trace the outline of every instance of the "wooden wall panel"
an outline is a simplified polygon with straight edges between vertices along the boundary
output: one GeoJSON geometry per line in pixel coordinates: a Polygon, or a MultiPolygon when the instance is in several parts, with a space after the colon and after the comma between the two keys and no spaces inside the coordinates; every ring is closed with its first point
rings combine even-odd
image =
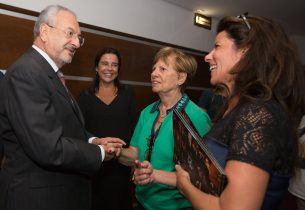
{"type": "Polygon", "coordinates": [[[0,69],[6,69],[32,45],[33,39],[33,32],[34,22],[29,20],[22,19],[1,14],[0,15],[0,31],[1,29],[0,36],[0,69]]]}
{"type": "Polygon", "coordinates": [[[122,59],[121,70],[120,75],[120,79],[126,80],[146,82],[150,82],[150,77],[149,73],[151,70],[153,56],[157,52],[159,48],[151,46],[114,38],[90,33],[86,32],[82,32],[85,38],[85,43],[83,47],[79,48],[73,59],[72,63],[63,67],[63,73],[70,75],[76,75],[80,76],[91,77],[95,74],[94,69],[94,61],[95,55],[101,48],[106,47],[113,47],[118,49],[121,55],[122,59]]]}
{"type": "MultiPolygon", "coordinates": [[[[107,46],[117,48],[120,52],[122,56],[122,63],[120,75],[120,79],[131,83],[135,82],[134,88],[139,104],[139,108],[143,108],[157,98],[156,94],[151,92],[151,87],[147,86],[150,82],[150,75],[152,66],[152,62],[155,54],[162,46],[166,46],[166,44],[161,45],[159,44],[140,41],[132,39],[116,38],[119,36],[105,36],[95,32],[81,32],[85,38],[85,45],[79,49],[75,55],[71,64],[65,65],[62,70],[65,75],[80,77],[86,79],[91,78],[95,75],[94,66],[94,57],[98,50],[107,46]],[[147,85],[138,85],[139,82],[147,85]]],[[[22,54],[32,45],[33,39],[33,33],[34,21],[16,17],[0,14],[0,26],[1,30],[0,37],[0,69],[6,69],[22,54]]],[[[196,59],[198,63],[198,71],[190,86],[201,88],[206,88],[210,87],[209,82],[210,77],[207,64],[204,61],[204,53],[199,53],[195,51],[188,50],[187,52],[193,55],[196,59]]],[[[90,85],[90,81],[83,81],[71,78],[67,81],[67,85],[75,97],[78,97],[79,93],[85,89],[90,85]]],[[[202,90],[186,90],[191,99],[197,102],[200,94],[202,90]]],[[[85,31],[92,31],[85,28],[85,31]]]]}

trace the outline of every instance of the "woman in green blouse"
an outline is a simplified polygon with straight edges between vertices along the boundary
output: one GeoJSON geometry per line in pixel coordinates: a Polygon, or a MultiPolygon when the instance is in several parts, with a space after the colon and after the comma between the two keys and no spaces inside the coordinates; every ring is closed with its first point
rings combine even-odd
{"type": "Polygon", "coordinates": [[[129,148],[123,149],[119,158],[120,162],[126,165],[134,165],[136,160],[138,160],[138,165],[144,165],[153,169],[152,179],[144,183],[138,182],[136,186],[136,197],[140,204],[140,209],[191,209],[191,205],[179,192],[176,187],[159,184],[160,180],[169,180],[176,183],[175,170],[175,163],[173,162],[174,144],[172,114],[172,109],[184,109],[189,116],[201,136],[205,134],[210,128],[211,122],[207,114],[193,102],[189,98],[184,92],[187,84],[196,73],[197,63],[193,57],[185,54],[181,51],[170,47],[164,47],[156,54],[151,75],[152,91],[158,94],[160,99],[146,107],[142,112],[131,140],[129,148]]]}

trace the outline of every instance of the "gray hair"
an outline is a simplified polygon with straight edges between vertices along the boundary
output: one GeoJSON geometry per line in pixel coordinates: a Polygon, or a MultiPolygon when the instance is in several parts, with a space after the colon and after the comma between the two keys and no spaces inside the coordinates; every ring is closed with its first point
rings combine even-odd
{"type": "Polygon", "coordinates": [[[38,17],[36,23],[35,21],[34,29],[33,34],[34,32],[34,38],[38,37],[40,34],[40,26],[44,23],[50,24],[51,25],[55,25],[56,21],[56,16],[59,11],[65,11],[69,12],[75,16],[76,18],[76,14],[72,11],[65,7],[58,5],[50,5],[43,9],[38,17]]]}

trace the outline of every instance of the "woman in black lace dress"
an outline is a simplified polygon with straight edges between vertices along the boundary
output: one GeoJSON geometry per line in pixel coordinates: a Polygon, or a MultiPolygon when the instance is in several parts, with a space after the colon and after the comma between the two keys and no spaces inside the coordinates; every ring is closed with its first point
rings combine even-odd
{"type": "Polygon", "coordinates": [[[207,135],[227,145],[228,153],[226,160],[225,171],[228,178],[228,184],[220,196],[216,197],[202,192],[193,186],[189,180],[188,173],[179,166],[176,166],[177,172],[177,185],[180,190],[196,209],[216,210],[221,209],[240,209],[249,210],[266,209],[273,210],[278,208],[282,197],[287,189],[289,179],[293,173],[297,142],[296,129],[305,107],[304,80],[304,72],[301,68],[295,49],[280,26],[269,18],[241,16],[237,17],[226,17],[219,22],[214,49],[204,58],[210,64],[211,77],[210,84],[224,86],[228,92],[227,99],[227,107],[207,135]]]}

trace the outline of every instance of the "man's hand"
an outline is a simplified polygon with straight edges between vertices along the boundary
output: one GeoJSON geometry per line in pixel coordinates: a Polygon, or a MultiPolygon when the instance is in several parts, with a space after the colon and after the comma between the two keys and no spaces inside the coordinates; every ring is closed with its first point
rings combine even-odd
{"type": "Polygon", "coordinates": [[[110,137],[107,137],[103,138],[96,138],[92,140],[92,143],[98,145],[105,145],[109,143],[116,143],[124,145],[126,145],[126,143],[122,140],[119,138],[110,137]]]}
{"type": "Polygon", "coordinates": [[[119,146],[115,147],[111,146],[113,145],[110,146],[107,144],[103,145],[100,145],[104,148],[105,154],[104,161],[107,161],[117,156],[116,155],[116,154],[120,148],[119,146]]]}
{"type": "Polygon", "coordinates": [[[97,145],[101,145],[104,149],[105,153],[105,156],[104,161],[106,161],[119,156],[121,152],[123,146],[127,144],[122,140],[118,138],[108,137],[104,137],[106,138],[97,138],[93,139],[92,143],[97,145]]]}
{"type": "Polygon", "coordinates": [[[112,137],[106,137],[104,138],[96,138],[92,140],[92,144],[100,145],[104,148],[105,154],[104,162],[105,161],[109,160],[115,157],[119,157],[123,146],[127,144],[121,139],[112,137]]]}

